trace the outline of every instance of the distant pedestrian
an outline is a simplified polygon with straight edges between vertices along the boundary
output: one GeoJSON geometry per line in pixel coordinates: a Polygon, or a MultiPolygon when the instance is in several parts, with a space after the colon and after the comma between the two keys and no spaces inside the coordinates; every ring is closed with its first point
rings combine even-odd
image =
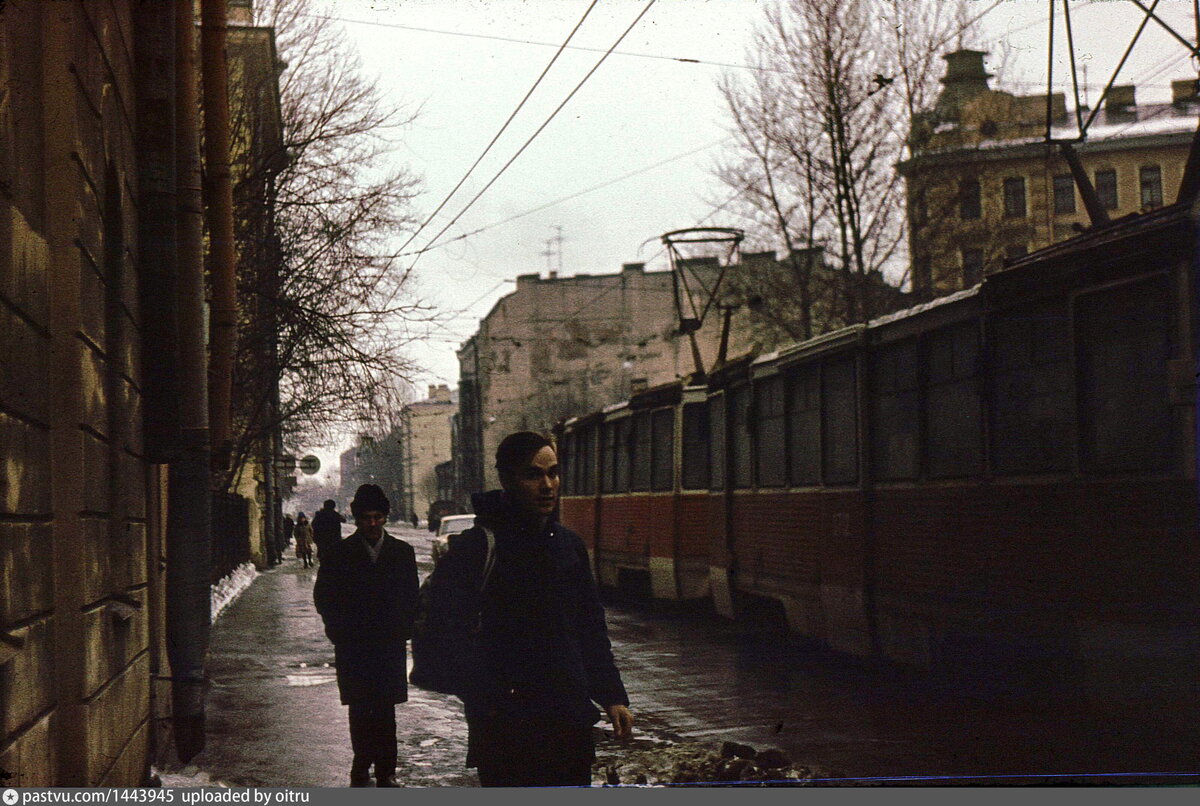
{"type": "Polygon", "coordinates": [[[336,509],[336,503],[332,498],[324,501],[322,509],[315,513],[312,522],[313,536],[318,560],[322,560],[331,547],[341,541],[341,524],[346,520],[336,509]]]}
{"type": "Polygon", "coordinates": [[[302,567],[307,568],[314,566],[313,559],[312,542],[313,530],[304,512],[299,512],[294,529],[297,556],[302,562],[302,567]]]}
{"type": "Polygon", "coordinates": [[[457,694],[463,702],[468,731],[467,765],[477,767],[482,786],[590,786],[594,747],[591,728],[601,715],[594,702],[606,710],[618,739],[631,737],[633,719],[623,683],[612,653],[603,611],[582,539],[556,522],[560,467],[553,442],[538,433],[520,432],[505,437],[496,451],[496,463],[503,489],[474,495],[475,526],[458,536],[434,569],[444,595],[428,604],[449,624],[479,624],[478,656],[457,694]],[[494,534],[494,565],[489,568],[488,530],[494,534]]]}
{"type": "Polygon", "coordinates": [[[414,510],[411,515],[411,522],[414,529],[419,528],[419,518],[417,512],[414,510]]]}
{"type": "Polygon", "coordinates": [[[350,773],[351,787],[369,786],[372,764],[377,787],[394,787],[397,758],[395,704],[407,701],[406,641],[410,636],[418,595],[418,577],[414,550],[408,543],[388,535],[383,529],[391,504],[377,485],[365,484],[359,487],[351,506],[357,529],[353,535],[326,548],[314,588],[314,603],[324,622],[326,635],[334,645],[337,679],[341,702],[349,707],[349,726],[354,757],[350,773]]]}
{"type": "Polygon", "coordinates": [[[283,533],[283,544],[285,548],[291,543],[294,535],[294,531],[295,523],[290,515],[284,514],[282,521],[283,533]]]}

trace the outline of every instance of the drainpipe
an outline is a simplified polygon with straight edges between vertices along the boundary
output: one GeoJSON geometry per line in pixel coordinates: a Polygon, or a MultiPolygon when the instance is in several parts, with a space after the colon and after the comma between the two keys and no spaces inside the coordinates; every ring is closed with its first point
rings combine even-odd
{"type": "Polygon", "coordinates": [[[178,454],[169,469],[167,601],[167,645],[172,674],[173,720],[176,750],[184,764],[203,749],[205,742],[205,696],[208,682],[205,667],[211,621],[211,515],[204,265],[196,51],[192,0],[175,0],[176,61],[175,90],[177,101],[176,122],[178,273],[177,295],[180,335],[179,364],[181,435],[178,454]]]}
{"type": "MultiPolygon", "coordinates": [[[[169,463],[179,440],[178,325],[176,298],[177,250],[175,217],[176,193],[175,136],[175,37],[173,5],[167,3],[142,3],[133,17],[134,25],[138,168],[138,245],[141,311],[155,313],[141,318],[144,396],[143,440],[148,460],[158,465],[169,463]]],[[[150,674],[154,682],[167,675],[160,650],[162,639],[159,604],[166,601],[162,577],[166,557],[161,554],[158,534],[150,536],[147,547],[147,576],[149,587],[150,674]]],[[[147,768],[165,755],[159,728],[158,684],[150,685],[151,735],[147,768]]],[[[165,479],[156,469],[150,475],[151,501],[159,502],[158,487],[165,479]]]]}
{"type": "Polygon", "coordinates": [[[204,185],[211,263],[210,272],[213,298],[210,312],[211,352],[210,426],[215,468],[222,477],[230,462],[231,432],[232,380],[237,334],[236,264],[230,157],[230,122],[226,49],[227,31],[227,6],[225,0],[201,0],[201,65],[203,88],[205,166],[204,185]]]}

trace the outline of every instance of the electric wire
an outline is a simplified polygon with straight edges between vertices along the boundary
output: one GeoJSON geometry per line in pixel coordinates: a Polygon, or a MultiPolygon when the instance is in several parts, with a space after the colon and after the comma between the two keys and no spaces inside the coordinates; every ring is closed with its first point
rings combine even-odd
{"type": "Polygon", "coordinates": [[[597,4],[600,0],[593,0],[524,96],[487,145],[457,183],[436,208],[408,238],[397,251],[402,252],[422,232],[458,191],[501,137],[549,72],[597,4]]]}
{"type": "MultiPolygon", "coordinates": [[[[635,19],[622,33],[608,50],[584,76],[539,127],[481,190],[468,202],[466,206],[433,237],[426,245],[426,249],[432,247],[445,232],[459,220],[494,184],[540,134],[601,66],[610,55],[655,4],[658,0],[649,0],[635,19]]],[[[420,257],[418,253],[408,271],[410,271],[420,257]]]]}

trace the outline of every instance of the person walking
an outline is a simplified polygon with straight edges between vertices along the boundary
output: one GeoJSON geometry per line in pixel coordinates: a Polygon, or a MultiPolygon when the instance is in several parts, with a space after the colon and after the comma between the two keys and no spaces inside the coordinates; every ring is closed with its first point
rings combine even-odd
{"type": "Polygon", "coordinates": [[[350,506],[357,528],[354,534],[326,549],[314,587],[314,603],[323,620],[327,637],[334,644],[337,681],[341,702],[348,706],[351,743],[354,755],[350,773],[351,787],[370,786],[372,764],[377,787],[394,787],[397,758],[395,704],[407,701],[406,650],[418,598],[418,577],[414,549],[406,542],[393,537],[383,529],[391,504],[377,485],[365,484],[359,487],[350,506]]]}
{"type": "Polygon", "coordinates": [[[302,562],[302,567],[306,568],[313,567],[313,561],[312,540],[313,530],[304,512],[299,512],[293,530],[296,546],[296,555],[302,562]]]}
{"type": "Polygon", "coordinates": [[[447,608],[457,602],[462,612],[448,615],[451,621],[478,615],[481,664],[460,693],[468,726],[467,766],[476,766],[482,786],[589,786],[595,753],[591,729],[600,716],[596,703],[606,710],[618,739],[630,738],[633,720],[626,691],[612,653],[603,611],[582,539],[556,521],[560,470],[554,444],[547,438],[531,431],[507,435],[495,453],[502,489],[473,495],[476,525],[459,536],[439,562],[437,573],[444,575],[447,608]],[[480,593],[481,572],[488,552],[486,528],[494,533],[494,563],[480,593]]]}
{"type": "Polygon", "coordinates": [[[313,535],[318,561],[322,560],[331,547],[341,540],[341,526],[344,521],[343,516],[336,511],[336,503],[332,498],[324,501],[322,509],[315,513],[312,521],[313,535]]]}

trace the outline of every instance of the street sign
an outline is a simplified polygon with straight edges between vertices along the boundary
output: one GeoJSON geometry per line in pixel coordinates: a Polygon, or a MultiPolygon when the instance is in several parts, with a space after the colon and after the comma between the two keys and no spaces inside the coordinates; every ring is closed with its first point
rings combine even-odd
{"type": "Polygon", "coordinates": [[[318,472],[321,466],[320,461],[316,456],[311,454],[302,458],[299,463],[300,470],[307,475],[312,475],[318,472]]]}

